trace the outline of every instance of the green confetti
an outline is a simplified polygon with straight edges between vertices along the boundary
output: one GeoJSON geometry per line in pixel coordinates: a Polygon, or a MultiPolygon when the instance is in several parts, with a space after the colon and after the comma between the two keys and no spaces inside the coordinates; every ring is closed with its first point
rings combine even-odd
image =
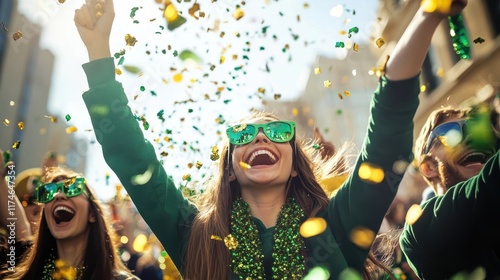
{"type": "Polygon", "coordinates": [[[11,154],[9,150],[3,152],[4,166],[11,160],[11,154]]]}
{"type": "Polygon", "coordinates": [[[176,49],[173,53],[173,56],[176,57],[178,56],[178,52],[176,49]]]}
{"type": "Polygon", "coordinates": [[[124,61],[125,57],[123,56],[121,56],[119,60],[118,65],[122,65],[124,61]]]}
{"type": "Polygon", "coordinates": [[[145,91],[145,87],[144,86],[140,86],[140,91],[143,92],[145,91]]]}
{"type": "Polygon", "coordinates": [[[127,71],[134,74],[137,74],[141,72],[141,69],[139,67],[135,66],[128,65],[124,65],[123,68],[127,71]]]}
{"type": "Polygon", "coordinates": [[[130,16],[132,18],[134,18],[136,14],[137,10],[139,10],[139,7],[134,7],[131,9],[130,16]]]}
{"type": "Polygon", "coordinates": [[[335,47],[338,48],[344,48],[345,46],[344,42],[339,42],[341,41],[337,42],[336,41],[335,47]]]}
{"type": "Polygon", "coordinates": [[[67,113],[65,117],[66,121],[70,121],[71,120],[71,116],[68,114],[67,113]]]}

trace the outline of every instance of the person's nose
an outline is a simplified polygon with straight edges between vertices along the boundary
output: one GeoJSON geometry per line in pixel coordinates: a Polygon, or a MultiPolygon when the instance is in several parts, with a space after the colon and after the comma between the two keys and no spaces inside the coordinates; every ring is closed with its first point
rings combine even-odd
{"type": "Polygon", "coordinates": [[[256,143],[269,143],[270,141],[264,133],[262,129],[263,128],[259,128],[259,131],[256,136],[253,142],[256,143]]]}
{"type": "Polygon", "coordinates": [[[60,188],[57,192],[57,195],[53,198],[56,200],[60,200],[67,199],[66,195],[64,193],[60,188]]]}

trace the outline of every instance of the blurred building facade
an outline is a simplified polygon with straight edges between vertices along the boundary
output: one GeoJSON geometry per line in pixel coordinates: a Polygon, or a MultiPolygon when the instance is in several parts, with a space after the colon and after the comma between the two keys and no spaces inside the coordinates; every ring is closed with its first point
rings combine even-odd
{"type": "Polygon", "coordinates": [[[55,116],[48,112],[48,104],[54,61],[54,55],[50,52],[39,47],[40,38],[42,27],[37,25],[17,11],[17,2],[12,0],[2,0],[0,5],[2,28],[0,36],[0,118],[3,122],[0,126],[0,149],[5,150],[10,150],[18,172],[33,167],[38,167],[47,151],[52,151],[58,153],[58,161],[80,172],[84,172],[87,147],[86,141],[77,139],[72,135],[66,133],[67,126],[65,122],[64,116],[55,116]],[[22,34],[22,38],[14,41],[13,34],[19,30],[22,34]],[[13,148],[13,143],[20,142],[19,149],[13,148]],[[24,125],[19,125],[20,121],[24,125]]]}
{"type": "Polygon", "coordinates": [[[348,50],[345,56],[340,58],[333,57],[319,56],[311,67],[305,88],[302,94],[294,102],[269,101],[265,110],[271,110],[282,116],[294,119],[297,123],[297,130],[301,137],[313,138],[313,127],[318,127],[326,140],[331,141],[337,146],[347,141],[354,143],[357,150],[361,147],[366,131],[368,121],[371,96],[376,88],[378,81],[372,70],[377,60],[367,45],[360,45],[358,51],[348,50]]]}

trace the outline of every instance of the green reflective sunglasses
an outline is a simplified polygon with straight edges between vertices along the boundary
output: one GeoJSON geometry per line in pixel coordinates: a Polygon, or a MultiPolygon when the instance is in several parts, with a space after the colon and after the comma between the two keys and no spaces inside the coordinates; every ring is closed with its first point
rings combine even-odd
{"type": "Polygon", "coordinates": [[[64,193],[66,197],[71,198],[69,197],[74,197],[86,192],[85,185],[85,179],[80,177],[72,177],[74,178],[69,178],[61,182],[53,182],[41,185],[36,188],[36,195],[38,203],[47,203],[53,200],[60,190],[64,193]]]}
{"type": "Polygon", "coordinates": [[[244,145],[249,143],[254,140],[258,133],[260,128],[268,139],[274,142],[278,143],[282,143],[289,142],[293,138],[295,130],[295,123],[290,121],[274,121],[269,123],[259,124],[239,124],[228,128],[226,131],[230,143],[234,145],[244,145]]]}

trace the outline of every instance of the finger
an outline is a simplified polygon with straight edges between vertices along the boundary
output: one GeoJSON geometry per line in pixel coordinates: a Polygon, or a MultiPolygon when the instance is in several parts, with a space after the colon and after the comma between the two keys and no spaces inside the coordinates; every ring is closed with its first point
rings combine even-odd
{"type": "Polygon", "coordinates": [[[81,9],[77,9],[75,12],[74,20],[77,25],[80,26],[85,26],[84,18],[83,18],[81,9]]]}
{"type": "Polygon", "coordinates": [[[85,23],[85,26],[89,29],[93,29],[95,21],[93,18],[95,18],[95,15],[92,15],[89,7],[91,7],[88,5],[83,5],[81,11],[82,9],[82,15],[84,19],[85,23]]]}

